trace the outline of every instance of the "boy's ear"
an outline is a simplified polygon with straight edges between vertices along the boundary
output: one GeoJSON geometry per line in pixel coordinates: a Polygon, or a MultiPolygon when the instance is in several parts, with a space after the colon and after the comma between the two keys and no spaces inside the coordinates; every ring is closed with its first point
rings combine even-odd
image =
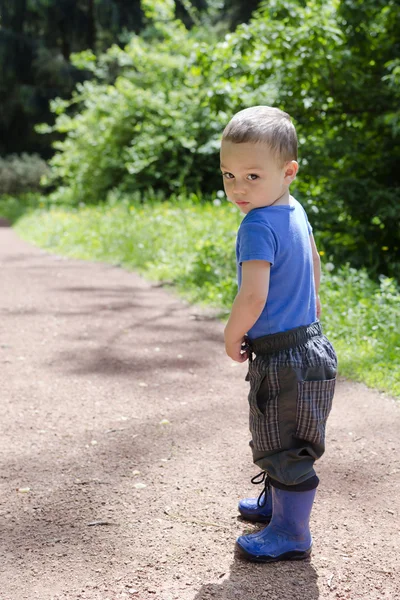
{"type": "Polygon", "coordinates": [[[285,177],[285,182],[289,184],[295,179],[299,168],[298,162],[293,160],[285,164],[284,170],[285,169],[284,179],[285,177]]]}

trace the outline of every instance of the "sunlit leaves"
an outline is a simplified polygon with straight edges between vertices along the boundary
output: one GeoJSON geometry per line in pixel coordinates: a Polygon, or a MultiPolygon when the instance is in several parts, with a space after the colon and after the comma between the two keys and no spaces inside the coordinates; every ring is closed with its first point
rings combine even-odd
{"type": "Polygon", "coordinates": [[[55,179],[68,186],[75,202],[102,202],[111,190],[132,191],[160,190],[167,195],[184,187],[189,190],[209,192],[219,187],[218,152],[221,133],[232,114],[244,107],[257,104],[275,105],[290,113],[298,130],[300,171],[292,190],[311,212],[316,234],[325,249],[341,261],[350,259],[355,266],[366,264],[373,273],[399,274],[396,257],[400,247],[400,232],[393,225],[393,214],[398,204],[400,145],[393,142],[400,130],[400,57],[395,55],[396,24],[400,18],[400,8],[393,2],[320,1],[275,0],[263,3],[253,19],[216,43],[213,32],[199,28],[189,31],[176,19],[153,19],[158,10],[171,11],[171,3],[148,2],[154,23],[140,36],[133,36],[125,49],[114,46],[94,62],[91,53],[73,59],[90,66],[98,80],[79,85],[71,101],[57,101],[52,105],[58,116],[55,128],[66,136],[52,162],[55,179]],[[380,219],[384,227],[378,228],[369,221],[371,215],[380,219]]]}

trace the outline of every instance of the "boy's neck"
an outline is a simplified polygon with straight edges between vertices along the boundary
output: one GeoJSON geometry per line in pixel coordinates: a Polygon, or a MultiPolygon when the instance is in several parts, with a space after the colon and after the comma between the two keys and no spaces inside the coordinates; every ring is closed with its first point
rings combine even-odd
{"type": "Polygon", "coordinates": [[[289,205],[291,204],[290,199],[290,194],[289,189],[286,189],[284,193],[275,201],[270,205],[269,206],[285,205],[289,205]]]}

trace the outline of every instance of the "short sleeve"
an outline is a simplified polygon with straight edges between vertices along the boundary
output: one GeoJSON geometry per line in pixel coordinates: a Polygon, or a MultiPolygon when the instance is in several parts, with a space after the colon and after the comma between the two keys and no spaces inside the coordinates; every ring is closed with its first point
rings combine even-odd
{"type": "Polygon", "coordinates": [[[275,236],[271,229],[266,225],[258,223],[243,223],[239,232],[239,247],[238,258],[239,264],[246,261],[255,260],[264,260],[274,264],[277,248],[277,244],[275,236]]]}
{"type": "Polygon", "coordinates": [[[303,206],[300,205],[302,209],[304,214],[309,236],[312,233],[313,229],[310,223],[309,222],[307,214],[303,206]]]}

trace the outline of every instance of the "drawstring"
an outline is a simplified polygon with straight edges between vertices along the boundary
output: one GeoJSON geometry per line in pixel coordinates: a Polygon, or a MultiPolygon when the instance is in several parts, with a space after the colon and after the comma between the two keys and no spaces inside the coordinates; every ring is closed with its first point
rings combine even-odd
{"type": "Polygon", "coordinates": [[[260,484],[265,483],[264,487],[259,496],[257,502],[258,507],[263,507],[266,503],[267,495],[270,491],[270,479],[266,471],[262,471],[251,479],[251,483],[256,484],[260,484]],[[261,504],[261,499],[264,493],[264,498],[261,504]]]}

